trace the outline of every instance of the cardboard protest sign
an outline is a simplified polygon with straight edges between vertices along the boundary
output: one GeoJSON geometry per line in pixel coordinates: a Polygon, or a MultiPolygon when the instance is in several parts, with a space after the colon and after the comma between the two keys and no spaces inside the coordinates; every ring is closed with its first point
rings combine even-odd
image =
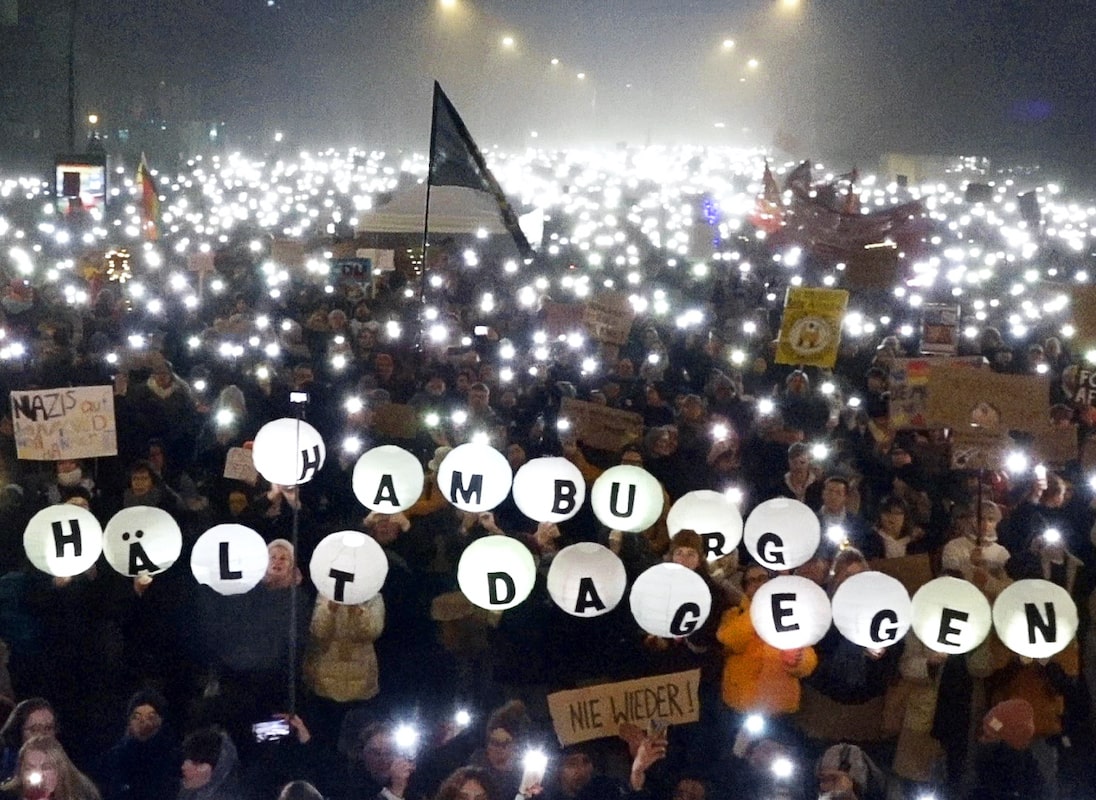
{"type": "Polygon", "coordinates": [[[555,732],[561,744],[566,745],[617,735],[622,725],[630,724],[642,728],[653,718],[675,725],[699,720],[699,670],[688,671],[553,693],[547,698],[555,732]]]}
{"type": "Polygon", "coordinates": [[[370,260],[374,272],[391,272],[395,270],[395,251],[388,249],[364,248],[358,248],[355,252],[355,257],[360,259],[370,260]]]}
{"type": "Polygon", "coordinates": [[[223,477],[231,479],[240,480],[252,485],[256,484],[258,477],[258,473],[254,465],[252,450],[241,447],[233,447],[228,450],[223,477]]]}
{"type": "Polygon", "coordinates": [[[839,347],[842,323],[848,300],[848,292],[843,290],[794,287],[787,289],[782,322],[777,344],[776,363],[795,366],[812,366],[831,368],[835,364],[839,347]]]}
{"type": "Polygon", "coordinates": [[[387,403],[375,409],[374,420],[374,428],[380,435],[398,439],[410,439],[415,437],[419,429],[419,419],[415,410],[411,405],[387,403]]]}
{"type": "Polygon", "coordinates": [[[925,354],[940,355],[955,355],[958,350],[960,309],[958,305],[940,304],[926,304],[922,311],[922,323],[921,352],[925,354]]]}
{"type": "Polygon", "coordinates": [[[1032,454],[1035,459],[1046,464],[1061,466],[1079,457],[1078,434],[1078,426],[1073,424],[1062,426],[1049,425],[1040,432],[1035,432],[1031,446],[1032,454]]]}
{"type": "Polygon", "coordinates": [[[911,595],[934,578],[930,554],[921,554],[899,557],[874,559],[870,561],[871,569],[885,574],[898,580],[911,595]]]}
{"type": "Polygon", "coordinates": [[[211,273],[215,271],[214,256],[213,252],[198,252],[187,255],[187,267],[189,271],[205,274],[211,273]]]}
{"type": "Polygon", "coordinates": [[[644,427],[643,419],[640,414],[612,408],[595,403],[564,397],[561,404],[560,417],[570,421],[578,439],[587,445],[596,449],[611,451],[619,451],[628,444],[639,441],[643,437],[644,427]]]}
{"type": "Polygon", "coordinates": [[[870,291],[874,290],[889,291],[897,284],[899,275],[898,247],[884,245],[858,250],[851,254],[847,260],[841,281],[842,285],[852,290],[870,291]]]}
{"type": "Polygon", "coordinates": [[[959,429],[975,426],[989,432],[1006,434],[1010,431],[1039,432],[1045,430],[1049,423],[1049,381],[1046,376],[1001,374],[987,370],[959,369],[931,364],[929,374],[929,384],[933,387],[943,387],[946,391],[929,391],[927,399],[925,415],[928,425],[959,429]]]}
{"type": "Polygon", "coordinates": [[[1071,298],[1070,304],[1075,332],[1074,345],[1079,351],[1084,352],[1082,348],[1096,344],[1096,286],[1088,285],[1072,285],[1069,290],[1071,298]]]}
{"type": "Polygon", "coordinates": [[[550,301],[544,303],[545,325],[547,334],[551,337],[557,337],[561,335],[566,335],[584,328],[584,322],[586,310],[582,304],[569,304],[550,301]]]}
{"type": "Polygon", "coordinates": [[[99,386],[11,392],[12,418],[18,458],[28,460],[54,460],[87,458],[117,455],[117,449],[113,386],[99,386]]]}
{"type": "Polygon", "coordinates": [[[929,368],[933,365],[942,365],[967,368],[980,368],[985,365],[985,360],[980,356],[949,358],[918,358],[896,359],[889,373],[889,424],[892,429],[929,427],[926,420],[925,412],[928,395],[931,389],[929,385],[929,368]]]}
{"type": "Polygon", "coordinates": [[[1004,469],[1008,452],[1014,448],[1013,440],[1004,433],[968,426],[963,428],[952,428],[950,437],[951,449],[950,467],[954,469],[969,470],[995,470],[1004,469]]]}
{"type": "Polygon", "coordinates": [[[615,345],[622,345],[627,342],[634,319],[635,313],[628,296],[619,292],[606,292],[598,295],[586,303],[583,320],[590,337],[597,341],[615,345]]]}
{"type": "Polygon", "coordinates": [[[275,239],[271,245],[270,260],[285,267],[302,267],[305,262],[305,248],[302,242],[286,239],[275,239]]]}

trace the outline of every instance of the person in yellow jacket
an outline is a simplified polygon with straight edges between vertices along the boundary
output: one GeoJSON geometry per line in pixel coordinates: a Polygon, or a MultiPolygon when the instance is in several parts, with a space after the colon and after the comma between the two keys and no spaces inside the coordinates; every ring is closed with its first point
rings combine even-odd
{"type": "Polygon", "coordinates": [[[743,582],[744,597],[740,604],[725,611],[716,635],[726,650],[722,679],[722,699],[727,706],[741,713],[757,713],[773,716],[793,713],[798,710],[800,701],[800,679],[810,676],[819,662],[812,647],[782,651],[764,642],[754,629],[750,615],[750,603],[757,590],[771,575],[761,565],[752,565],[745,570],[743,582]]]}

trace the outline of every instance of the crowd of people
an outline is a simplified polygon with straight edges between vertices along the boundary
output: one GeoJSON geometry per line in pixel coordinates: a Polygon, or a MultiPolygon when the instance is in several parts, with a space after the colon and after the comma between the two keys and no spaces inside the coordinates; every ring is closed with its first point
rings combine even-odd
{"type": "MultiPolygon", "coordinates": [[[[66,301],[57,289],[13,277],[0,302],[7,341],[23,342],[25,356],[3,361],[5,389],[113,385],[118,456],[36,463],[18,459],[10,413],[0,420],[0,514],[9,533],[0,549],[0,639],[7,646],[2,791],[19,798],[280,798],[510,800],[517,794],[574,800],[734,797],[920,798],[1083,796],[1091,782],[1084,754],[1094,741],[1089,704],[1096,682],[1089,618],[1094,496],[1079,459],[1017,471],[951,469],[943,431],[890,428],[887,389],[895,360],[920,353],[918,338],[876,328],[845,339],[832,371],[777,364],[772,353],[780,315],[763,300],[778,284],[737,268],[681,289],[704,308],[705,326],[685,326],[642,312],[619,348],[572,335],[546,336],[547,309],[506,304],[499,263],[468,269],[468,256],[443,245],[428,261],[426,282],[398,273],[331,286],[293,278],[273,297],[258,257],[241,241],[218,252],[216,268],[230,291],[194,307],[140,307],[121,284],[100,285],[85,308],[66,301]],[[699,488],[731,493],[745,514],[766,498],[796,498],[844,534],[795,571],[833,594],[844,580],[890,559],[905,559],[924,574],[961,576],[992,599],[1013,581],[1034,576],[1057,583],[1075,599],[1083,620],[1077,640],[1048,661],[1021,658],[991,636],[970,654],[945,657],[910,634],[886,650],[863,649],[832,630],[815,647],[778,651],[753,630],[750,599],[774,574],[740,550],[710,563],[697,531],[668,532],[666,513],[675,500],[699,488]],[[530,521],[510,498],[485,514],[460,512],[447,501],[435,478],[451,447],[486,440],[516,468],[538,456],[564,456],[590,481],[615,464],[640,465],[659,480],[665,500],[661,519],[639,534],[610,530],[587,508],[559,525],[530,521]],[[556,552],[575,542],[600,542],[620,556],[630,579],[666,560],[695,571],[711,589],[713,607],[704,624],[684,638],[662,639],[642,631],[624,604],[595,619],[576,619],[552,604],[543,578],[556,552]],[[20,536],[34,512],[57,503],[79,504],[104,522],[123,507],[154,506],[169,511],[183,529],[184,552],[173,569],[133,580],[101,561],[75,578],[52,577],[30,566],[20,536]],[[545,700],[554,691],[699,668],[701,719],[683,726],[621,729],[619,737],[559,747],[545,700]],[[328,443],[327,463],[310,482],[295,487],[224,477],[226,458],[274,418],[303,416],[328,443]],[[459,591],[455,572],[464,548],[483,536],[520,539],[536,559],[540,576],[530,599],[498,615],[473,606],[459,591]],[[390,566],[380,594],[359,605],[335,603],[305,579],[311,555],[325,534],[359,529],[381,545],[390,566]],[[185,565],[197,536],[220,522],[247,525],[269,544],[268,573],[251,592],[226,597],[197,582],[185,565]],[[417,504],[400,514],[368,513],[351,490],[358,455],[384,443],[399,445],[422,460],[427,484],[417,504]],[[643,433],[615,450],[595,449],[560,409],[567,397],[638,414],[643,433]],[[527,771],[522,758],[532,748],[548,755],[546,772],[527,771]],[[749,344],[732,354],[731,333],[751,320],[749,344]],[[477,300],[483,288],[496,290],[498,306],[487,311],[477,300]]],[[[1049,396],[1083,440],[1093,421],[1062,387],[1073,357],[1059,337],[1015,345],[990,327],[959,343],[959,354],[984,357],[987,370],[1048,375],[1049,396]]]]}

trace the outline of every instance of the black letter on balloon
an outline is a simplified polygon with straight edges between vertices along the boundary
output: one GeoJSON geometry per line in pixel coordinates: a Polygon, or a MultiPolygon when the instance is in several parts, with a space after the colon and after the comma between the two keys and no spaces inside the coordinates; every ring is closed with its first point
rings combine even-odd
{"type": "Polygon", "coordinates": [[[516,587],[511,576],[504,572],[491,572],[487,574],[489,589],[489,602],[492,604],[505,604],[511,602],[516,595],[516,587]],[[499,581],[502,583],[505,589],[505,596],[500,598],[497,590],[499,581]]]}

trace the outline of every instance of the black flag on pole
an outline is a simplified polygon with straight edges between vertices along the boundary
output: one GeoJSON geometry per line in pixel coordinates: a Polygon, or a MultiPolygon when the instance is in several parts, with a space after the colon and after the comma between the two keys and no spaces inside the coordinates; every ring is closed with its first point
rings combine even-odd
{"type": "Polygon", "coordinates": [[[534,253],[519,225],[518,218],[497,181],[489,170],[481,153],[456,110],[436,80],[434,90],[428,181],[433,186],[460,186],[490,193],[498,204],[504,225],[513,238],[523,258],[532,259],[534,253]]]}

